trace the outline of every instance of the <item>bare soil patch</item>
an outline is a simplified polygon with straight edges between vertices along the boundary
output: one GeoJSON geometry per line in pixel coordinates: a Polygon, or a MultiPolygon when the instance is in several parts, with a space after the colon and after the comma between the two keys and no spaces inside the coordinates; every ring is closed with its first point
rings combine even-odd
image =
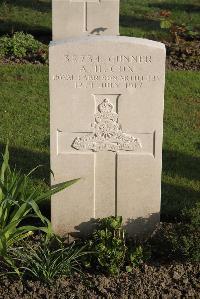
{"type": "MultiPolygon", "coordinates": [[[[86,270],[82,269],[82,273],[77,273],[70,277],[63,277],[56,280],[49,286],[42,282],[38,281],[14,279],[9,276],[0,278],[0,299],[30,299],[34,298],[63,299],[82,298],[80,299],[90,298],[94,299],[107,298],[119,299],[140,298],[144,299],[155,298],[167,299],[182,298],[200,298],[200,263],[183,260],[181,256],[174,257],[167,253],[169,251],[169,244],[164,241],[166,236],[170,234],[177,225],[171,224],[163,223],[158,234],[154,234],[155,238],[154,243],[159,241],[159,245],[150,260],[138,267],[134,267],[130,273],[122,271],[119,276],[108,276],[98,273],[96,269],[86,270]],[[165,246],[165,250],[163,252],[163,246],[165,246]]],[[[27,243],[31,246],[37,246],[40,242],[41,235],[35,235],[30,238],[27,243]]]]}
{"type": "Polygon", "coordinates": [[[23,282],[19,280],[12,280],[4,279],[0,284],[0,298],[4,299],[41,298],[85,298],[124,298],[168,298],[200,298],[200,264],[170,262],[166,264],[155,263],[145,264],[140,268],[136,268],[130,273],[122,273],[117,277],[107,277],[103,275],[93,274],[87,273],[83,275],[77,274],[70,278],[63,278],[56,281],[53,286],[46,286],[42,283],[38,281],[27,281],[23,282]]]}

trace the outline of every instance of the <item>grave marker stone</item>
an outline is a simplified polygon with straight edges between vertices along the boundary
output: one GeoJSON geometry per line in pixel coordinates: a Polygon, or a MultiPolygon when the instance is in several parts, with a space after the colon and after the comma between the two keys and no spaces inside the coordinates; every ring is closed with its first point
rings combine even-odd
{"type": "Polygon", "coordinates": [[[83,235],[90,230],[93,219],[114,215],[122,215],[129,235],[144,233],[152,230],[159,220],[160,209],[163,119],[165,68],[165,48],[163,44],[156,42],[142,39],[126,37],[91,36],[79,37],[69,38],[64,41],[52,42],[50,46],[50,76],[51,114],[51,167],[55,175],[55,180],[51,180],[53,184],[80,177],[82,178],[78,183],[56,195],[52,199],[52,220],[54,231],[61,235],[79,230],[83,235]]]}
{"type": "Polygon", "coordinates": [[[119,35],[119,0],[52,0],[53,14],[53,40],[61,40],[73,36],[79,36],[91,34],[94,35],[119,35]]]}

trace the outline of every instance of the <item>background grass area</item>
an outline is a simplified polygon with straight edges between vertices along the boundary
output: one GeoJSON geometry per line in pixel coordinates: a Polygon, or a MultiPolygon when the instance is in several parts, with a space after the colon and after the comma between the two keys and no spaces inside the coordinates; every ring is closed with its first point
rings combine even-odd
{"type": "MultiPolygon", "coordinates": [[[[45,165],[33,175],[32,184],[39,183],[41,189],[45,188],[49,182],[49,107],[48,84],[48,66],[20,65],[0,65],[0,72],[0,152],[5,145],[7,138],[9,138],[12,164],[26,173],[31,169],[40,164],[45,165]]],[[[162,218],[171,220],[179,217],[181,210],[185,207],[192,207],[200,198],[199,170],[200,154],[200,142],[198,138],[200,126],[200,115],[198,111],[198,100],[200,103],[199,86],[200,73],[175,71],[167,73],[165,104],[164,133],[162,190],[162,218]]],[[[191,25],[196,30],[200,29],[200,0],[121,0],[120,19],[120,35],[125,35],[148,38],[157,40],[170,38],[169,32],[160,28],[160,13],[168,10],[171,14],[170,19],[179,24],[191,25]]],[[[0,0],[0,34],[11,33],[21,30],[27,32],[48,43],[51,39],[51,0],[0,0]]]]}
{"type": "Polygon", "coordinates": [[[1,65],[0,70],[1,79],[0,84],[0,151],[2,151],[7,139],[9,139],[10,145],[10,150],[12,165],[16,165],[17,169],[22,169],[26,174],[37,165],[44,165],[34,175],[34,181],[36,180],[42,185],[49,183],[49,110],[48,87],[48,67],[44,66],[21,65],[11,66],[5,66],[1,65]]]}
{"type": "MultiPolygon", "coordinates": [[[[199,0],[162,0],[164,1],[156,0],[121,0],[120,19],[120,31],[121,35],[125,35],[150,38],[152,39],[169,38],[169,33],[166,31],[160,28],[160,12],[166,10],[171,12],[171,19],[178,24],[184,24],[192,26],[197,29],[200,29],[200,4],[199,0]]],[[[0,0],[0,34],[11,33],[22,30],[25,32],[31,33],[36,36],[41,37],[45,40],[51,40],[51,0],[0,0]]]]}
{"type": "Polygon", "coordinates": [[[120,31],[121,35],[125,35],[155,39],[157,40],[165,38],[170,38],[169,32],[160,28],[160,13],[163,11],[169,11],[171,14],[170,19],[174,22],[180,25],[183,24],[193,26],[196,30],[200,30],[200,4],[199,0],[133,0],[121,0],[120,23],[120,31]]]}
{"type": "Polygon", "coordinates": [[[35,35],[51,34],[51,0],[0,0],[0,33],[12,33],[16,31],[22,31],[34,34],[35,35]]]}
{"type": "Polygon", "coordinates": [[[199,108],[200,100],[200,88],[199,84],[200,76],[198,72],[179,71],[167,72],[165,95],[164,135],[163,158],[163,173],[162,204],[162,209],[163,215],[170,218],[175,217],[179,218],[181,210],[185,207],[192,207],[200,198],[200,173],[199,169],[200,163],[200,142],[199,138],[200,126],[200,112],[199,108]]]}
{"type": "MultiPolygon", "coordinates": [[[[167,219],[178,218],[181,210],[185,207],[191,207],[200,197],[199,171],[200,153],[199,131],[200,127],[200,115],[198,110],[198,106],[200,102],[200,90],[199,86],[200,74],[196,72],[173,71],[167,73],[166,84],[164,131],[163,168],[162,211],[163,219],[167,219]]],[[[44,66],[23,65],[9,66],[1,66],[0,71],[1,80],[0,83],[0,144],[1,150],[5,145],[7,138],[9,138],[12,164],[26,172],[39,164],[45,165],[34,175],[33,180],[39,182],[42,189],[49,180],[49,110],[48,87],[48,67],[44,66]]]]}

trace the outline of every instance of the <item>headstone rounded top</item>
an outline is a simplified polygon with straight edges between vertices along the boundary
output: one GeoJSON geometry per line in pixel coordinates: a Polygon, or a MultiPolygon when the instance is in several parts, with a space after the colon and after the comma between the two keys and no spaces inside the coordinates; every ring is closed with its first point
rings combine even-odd
{"type": "Polygon", "coordinates": [[[50,42],[50,46],[54,46],[72,43],[93,43],[95,44],[99,42],[100,43],[104,42],[109,43],[126,43],[144,46],[150,47],[154,47],[159,48],[165,50],[165,46],[163,43],[147,39],[133,37],[123,36],[93,36],[91,40],[91,36],[82,36],[80,37],[71,37],[58,41],[52,41],[50,42]]]}

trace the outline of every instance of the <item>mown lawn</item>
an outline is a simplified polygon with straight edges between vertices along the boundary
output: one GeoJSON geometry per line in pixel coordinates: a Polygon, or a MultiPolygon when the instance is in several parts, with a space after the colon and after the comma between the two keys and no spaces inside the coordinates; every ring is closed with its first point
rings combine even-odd
{"type": "Polygon", "coordinates": [[[161,13],[167,12],[170,14],[169,19],[176,24],[189,26],[196,30],[200,30],[200,4],[199,0],[133,0],[121,0],[120,23],[120,31],[121,35],[126,35],[131,36],[148,38],[157,40],[165,38],[167,39],[170,38],[170,34],[168,30],[161,29],[160,25],[161,13]]]}
{"type": "MultiPolygon", "coordinates": [[[[0,70],[1,79],[0,84],[0,151],[4,147],[7,139],[9,138],[12,164],[26,172],[38,165],[44,165],[33,176],[33,184],[38,183],[43,189],[49,181],[49,111],[48,88],[48,67],[27,65],[5,66],[1,65],[0,70]]],[[[163,219],[170,219],[178,217],[182,208],[192,206],[200,197],[199,169],[200,155],[200,142],[198,138],[200,126],[198,111],[199,89],[200,74],[193,72],[186,72],[176,71],[167,73],[165,104],[163,163],[162,212],[163,219]]],[[[160,14],[165,11],[170,13],[170,19],[180,25],[189,25],[196,30],[200,29],[200,4],[199,0],[121,0],[120,19],[120,34],[125,35],[149,38],[158,40],[170,37],[169,32],[160,28],[160,14]]],[[[0,34],[11,33],[22,30],[30,33],[47,42],[51,39],[51,0],[0,0],[0,34]]]]}
{"type": "MultiPolygon", "coordinates": [[[[200,96],[200,90],[199,86],[200,74],[196,72],[173,71],[167,73],[166,83],[165,106],[164,129],[163,168],[162,211],[163,219],[174,219],[180,216],[181,210],[185,207],[191,207],[200,197],[200,174],[199,170],[200,154],[200,142],[199,138],[200,122],[200,114],[199,110],[200,96]]],[[[12,165],[14,165],[26,172],[40,164],[45,165],[37,171],[33,177],[33,183],[39,182],[42,188],[49,182],[49,107],[48,84],[48,66],[20,65],[0,66],[0,74],[1,78],[0,85],[0,150],[4,147],[8,137],[10,145],[12,165]]]]}
{"type": "Polygon", "coordinates": [[[0,33],[12,33],[16,31],[22,31],[32,33],[37,35],[43,34],[47,34],[51,33],[51,0],[0,0],[0,33]]]}
{"type": "Polygon", "coordinates": [[[48,66],[37,67],[39,66],[26,65],[6,66],[0,65],[0,72],[1,76],[0,89],[0,148],[5,145],[7,139],[9,139],[12,164],[17,166],[17,169],[21,169],[26,173],[38,165],[43,165],[34,175],[34,179],[38,180],[42,183],[43,179],[47,184],[49,181],[49,112],[48,87],[48,66]]]}
{"type": "Polygon", "coordinates": [[[165,95],[164,135],[163,158],[163,177],[162,200],[162,210],[163,214],[171,216],[179,217],[181,210],[185,207],[191,207],[196,202],[200,200],[200,141],[199,137],[200,127],[200,111],[199,107],[200,101],[200,87],[199,83],[200,77],[200,73],[196,72],[180,71],[167,72],[165,95]]]}
{"type": "MultiPolygon", "coordinates": [[[[145,0],[121,0],[120,19],[120,31],[121,35],[125,35],[155,39],[165,38],[169,37],[169,32],[160,28],[160,13],[166,11],[171,13],[170,19],[180,25],[184,24],[193,27],[197,30],[200,29],[200,4],[199,0],[151,0],[153,1],[145,0]]],[[[31,33],[37,36],[42,36],[47,35],[48,39],[51,40],[51,0],[0,0],[0,33],[12,33],[16,31],[22,31],[31,33]]]]}

